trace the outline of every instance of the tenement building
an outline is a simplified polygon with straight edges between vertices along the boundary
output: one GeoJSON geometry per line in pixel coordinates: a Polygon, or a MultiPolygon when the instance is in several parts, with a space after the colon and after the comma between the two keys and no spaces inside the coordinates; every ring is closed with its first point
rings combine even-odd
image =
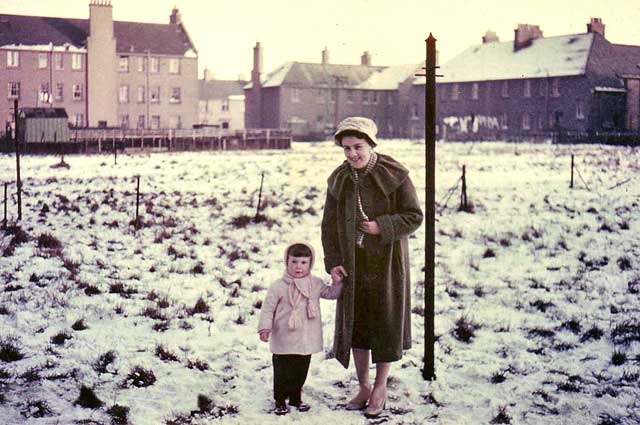
{"type": "Polygon", "coordinates": [[[17,99],[20,107],[46,107],[65,108],[71,125],[81,127],[114,127],[147,129],[170,128],[189,128],[197,121],[199,91],[197,74],[198,58],[196,49],[189,37],[177,9],[173,9],[168,24],[160,24],[114,21],[110,2],[93,0],[89,5],[89,19],[76,19],[0,14],[0,89],[5,88],[6,98],[0,104],[0,117],[9,123],[13,121],[13,102],[17,99]]]}
{"type": "MultiPolygon", "coordinates": [[[[640,47],[615,44],[605,39],[605,26],[599,18],[592,18],[585,33],[550,37],[545,37],[537,25],[518,25],[513,42],[500,42],[494,32],[487,32],[480,44],[470,47],[443,65],[437,72],[444,76],[437,79],[437,131],[441,139],[509,139],[520,140],[545,138],[554,133],[563,132],[591,133],[604,131],[627,132],[639,132],[640,124],[640,47]]],[[[410,124],[413,134],[424,135],[424,97],[425,83],[423,78],[414,81],[410,96],[410,124]]]]}

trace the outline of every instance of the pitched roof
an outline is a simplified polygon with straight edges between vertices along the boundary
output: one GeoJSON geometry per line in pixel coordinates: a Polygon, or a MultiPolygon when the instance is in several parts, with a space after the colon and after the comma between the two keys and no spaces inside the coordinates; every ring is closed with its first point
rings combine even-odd
{"type": "MultiPolygon", "coordinates": [[[[71,45],[80,48],[86,48],[86,41],[89,34],[89,19],[82,19],[60,18],[16,15],[0,14],[0,47],[33,46],[45,46],[51,44],[55,46],[71,45]]],[[[117,42],[116,49],[117,53],[146,52],[148,49],[150,53],[172,55],[195,55],[196,50],[182,25],[145,23],[114,21],[114,32],[117,42]]]]}
{"type": "Polygon", "coordinates": [[[199,100],[220,99],[225,99],[234,95],[244,95],[243,88],[247,81],[237,80],[199,80],[199,100]]]}
{"type": "MultiPolygon", "coordinates": [[[[287,62],[272,72],[261,77],[262,88],[277,87],[284,84],[296,85],[310,87],[333,87],[337,84],[343,87],[350,87],[354,88],[367,79],[373,73],[384,69],[384,67],[359,65],[321,64],[315,63],[287,62]]],[[[244,89],[250,89],[253,85],[250,83],[244,89]]]]}
{"type": "Polygon", "coordinates": [[[23,118],[68,118],[67,111],[63,108],[19,108],[19,116],[23,118]]]}
{"type": "MultiPolygon", "coordinates": [[[[445,76],[438,79],[438,83],[517,79],[524,78],[536,78],[584,75],[594,37],[592,33],[567,35],[532,40],[529,46],[514,51],[513,42],[491,42],[470,47],[443,65],[438,71],[445,76]]],[[[424,84],[424,79],[418,79],[415,84],[424,84]]]]}
{"type": "Polygon", "coordinates": [[[621,75],[640,75],[640,46],[611,44],[614,54],[616,71],[621,75]]]}
{"type": "Polygon", "coordinates": [[[422,64],[410,64],[406,65],[398,65],[390,66],[373,73],[364,81],[356,86],[357,89],[386,90],[393,90],[397,89],[399,84],[412,77],[422,69],[422,64]]]}

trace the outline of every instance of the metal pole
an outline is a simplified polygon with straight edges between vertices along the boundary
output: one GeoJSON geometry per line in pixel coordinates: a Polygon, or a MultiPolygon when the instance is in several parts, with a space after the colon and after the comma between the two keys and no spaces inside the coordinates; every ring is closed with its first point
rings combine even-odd
{"type": "Polygon", "coordinates": [[[572,153],[571,158],[571,176],[569,189],[574,187],[574,156],[572,153]]]}
{"type": "Polygon", "coordinates": [[[140,175],[136,176],[137,181],[136,196],[136,211],[135,228],[137,229],[139,226],[139,210],[140,190],[140,175]]]}
{"type": "Polygon", "coordinates": [[[16,162],[17,184],[18,213],[18,221],[21,221],[22,217],[21,190],[20,162],[20,153],[18,133],[19,128],[18,121],[19,116],[18,107],[18,101],[17,98],[14,102],[14,140],[16,152],[16,162]]]}
{"type": "Polygon", "coordinates": [[[262,172],[261,177],[261,182],[259,192],[259,196],[257,206],[257,210],[254,222],[258,222],[259,218],[260,210],[261,198],[263,186],[264,176],[264,172],[262,172]]]}
{"type": "Polygon", "coordinates": [[[6,231],[7,225],[7,199],[8,183],[5,182],[4,185],[4,210],[3,229],[5,229],[6,231]]]}
{"type": "Polygon", "coordinates": [[[425,177],[425,275],[424,302],[425,309],[424,318],[424,360],[423,379],[432,381],[436,379],[434,364],[434,314],[435,266],[435,159],[436,152],[435,135],[436,100],[435,95],[436,86],[435,82],[436,74],[436,40],[431,33],[426,41],[426,73],[425,96],[425,160],[426,164],[425,177]]]}

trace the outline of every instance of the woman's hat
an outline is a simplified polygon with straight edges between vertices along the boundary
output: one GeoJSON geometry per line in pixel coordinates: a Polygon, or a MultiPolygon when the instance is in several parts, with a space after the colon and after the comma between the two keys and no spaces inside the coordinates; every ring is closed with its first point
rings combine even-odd
{"type": "Polygon", "coordinates": [[[377,146],[377,141],[376,137],[377,131],[377,127],[374,121],[365,117],[348,117],[339,123],[337,130],[334,136],[336,145],[341,146],[337,136],[346,131],[356,131],[362,133],[368,137],[373,147],[377,146]]]}

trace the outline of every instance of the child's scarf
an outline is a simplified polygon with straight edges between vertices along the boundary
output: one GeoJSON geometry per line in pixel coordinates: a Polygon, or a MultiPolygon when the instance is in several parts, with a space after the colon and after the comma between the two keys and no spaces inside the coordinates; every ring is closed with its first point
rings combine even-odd
{"type": "Polygon", "coordinates": [[[312,319],[318,316],[318,308],[315,302],[310,299],[311,293],[311,275],[300,279],[294,278],[285,272],[283,279],[288,285],[287,292],[289,301],[292,307],[292,310],[288,322],[288,326],[290,330],[294,330],[298,329],[302,326],[305,303],[306,305],[306,314],[308,319],[312,319]]]}

